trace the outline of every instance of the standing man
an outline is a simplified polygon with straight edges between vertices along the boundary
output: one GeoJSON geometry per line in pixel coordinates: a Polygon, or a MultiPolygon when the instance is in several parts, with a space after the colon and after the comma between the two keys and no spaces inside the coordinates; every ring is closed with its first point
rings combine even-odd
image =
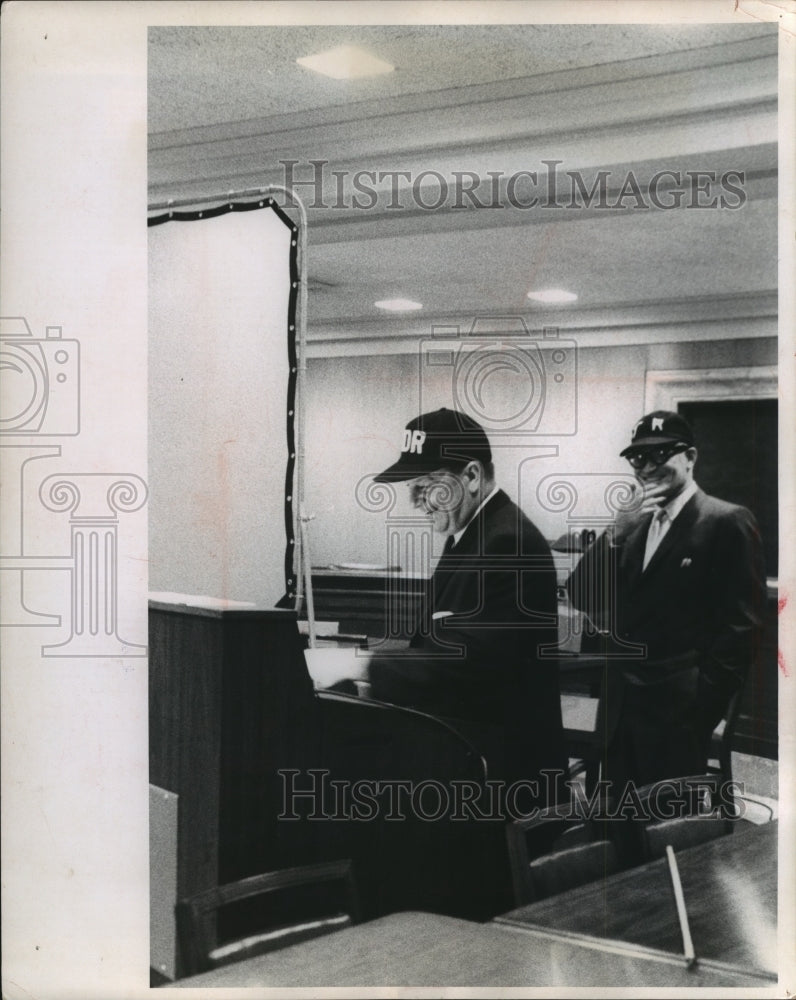
{"type": "Polygon", "coordinates": [[[643,417],[634,427],[630,445],[621,452],[633,468],[640,490],[636,509],[617,517],[614,527],[599,538],[584,555],[567,584],[572,602],[592,618],[611,624],[612,638],[622,644],[622,657],[611,658],[605,702],[606,773],[617,792],[628,779],[639,785],[706,771],[711,735],[743,681],[758,648],[765,600],[765,578],[759,530],[751,512],[703,493],[693,478],[697,452],[691,427],[678,413],[657,410],[643,417]],[[635,646],[637,659],[626,658],[635,646]]]}
{"type": "Polygon", "coordinates": [[[399,459],[376,478],[376,482],[407,482],[413,506],[429,518],[435,531],[448,539],[430,584],[425,616],[405,652],[393,656],[374,654],[370,662],[369,677],[374,698],[412,707],[455,721],[488,759],[491,776],[536,781],[543,768],[563,770],[565,764],[558,672],[555,656],[543,657],[543,647],[557,644],[557,609],[556,576],[549,546],[537,528],[496,484],[490,445],[482,426],[463,413],[445,408],[418,416],[405,427],[399,459]]]}

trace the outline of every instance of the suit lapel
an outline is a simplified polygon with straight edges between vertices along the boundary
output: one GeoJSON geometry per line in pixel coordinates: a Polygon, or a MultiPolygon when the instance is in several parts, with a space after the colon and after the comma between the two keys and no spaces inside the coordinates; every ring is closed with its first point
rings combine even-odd
{"type": "Polygon", "coordinates": [[[483,549],[484,520],[492,512],[500,508],[507,498],[503,491],[499,491],[467,526],[459,541],[452,550],[445,550],[438,563],[433,576],[433,591],[436,602],[442,598],[448,586],[455,582],[456,578],[462,574],[462,557],[479,555],[483,549]]]}
{"type": "Polygon", "coordinates": [[[668,556],[676,547],[681,540],[690,532],[698,513],[697,493],[690,498],[673,522],[652,557],[646,569],[641,576],[642,582],[646,583],[666,562],[668,556]]]}
{"type": "Polygon", "coordinates": [[[641,576],[647,535],[652,518],[651,514],[645,516],[626,542],[623,551],[623,557],[625,573],[629,588],[634,588],[638,583],[641,576]]]}
{"type": "Polygon", "coordinates": [[[467,526],[452,554],[456,556],[465,555],[477,555],[482,553],[483,549],[484,525],[486,518],[503,506],[508,496],[500,489],[496,494],[492,497],[467,526]]]}

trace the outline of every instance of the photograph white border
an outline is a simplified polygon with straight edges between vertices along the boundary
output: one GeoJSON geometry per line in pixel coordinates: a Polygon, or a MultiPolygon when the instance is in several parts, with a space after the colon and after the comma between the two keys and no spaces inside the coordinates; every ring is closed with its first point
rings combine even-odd
{"type": "MultiPolygon", "coordinates": [[[[26,316],[36,337],[49,325],[61,325],[64,337],[79,338],[86,366],[80,435],[62,448],[63,470],[146,476],[147,431],[146,76],[147,26],[156,24],[383,23],[586,23],[763,21],[780,24],[780,336],[779,347],[781,538],[787,543],[794,531],[794,203],[793,199],[796,11],[790,0],[685,0],[659,4],[636,2],[355,3],[29,2],[11,0],[2,10],[2,169],[0,195],[2,207],[0,298],[4,315],[26,316]]],[[[147,683],[145,660],[119,655],[57,661],[41,658],[40,629],[2,630],[2,746],[3,995],[9,999],[70,997],[134,1000],[148,992],[149,937],[147,683]]],[[[119,634],[133,646],[147,643],[147,512],[141,509],[120,528],[119,572],[123,613],[119,634]]],[[[773,996],[796,990],[794,895],[796,856],[784,847],[794,841],[793,795],[780,796],[780,934],[783,979],[773,996]]],[[[780,781],[783,792],[794,788],[793,666],[781,679],[780,781]]],[[[794,605],[788,603],[780,620],[783,662],[796,664],[794,605]]],[[[779,577],[783,596],[796,593],[793,547],[783,543],[779,577]]],[[[328,995],[440,995],[440,990],[412,990],[322,991],[328,995]]],[[[491,990],[445,990],[446,995],[495,995],[491,990]]],[[[240,991],[242,996],[285,995],[285,991],[240,991]]],[[[63,550],[63,533],[52,539],[53,553],[63,550]]]]}

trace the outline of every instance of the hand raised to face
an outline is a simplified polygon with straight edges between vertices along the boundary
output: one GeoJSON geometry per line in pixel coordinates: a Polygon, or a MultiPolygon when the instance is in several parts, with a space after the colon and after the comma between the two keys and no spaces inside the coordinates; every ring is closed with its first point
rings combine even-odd
{"type": "Polygon", "coordinates": [[[669,491],[666,483],[660,482],[651,482],[634,485],[634,496],[631,508],[619,513],[614,522],[612,535],[614,544],[620,544],[639,523],[651,514],[653,515],[667,503],[669,498],[669,491]]]}

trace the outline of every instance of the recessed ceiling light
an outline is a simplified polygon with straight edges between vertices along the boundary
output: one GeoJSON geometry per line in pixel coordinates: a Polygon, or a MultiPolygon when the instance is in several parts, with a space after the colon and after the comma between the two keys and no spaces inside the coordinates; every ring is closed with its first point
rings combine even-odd
{"type": "Polygon", "coordinates": [[[547,303],[562,303],[574,301],[578,298],[577,294],[560,289],[546,289],[544,290],[527,292],[527,297],[532,300],[547,303]]]}
{"type": "Polygon", "coordinates": [[[296,59],[297,63],[311,70],[336,79],[349,79],[379,75],[394,71],[394,66],[355,46],[342,46],[319,54],[296,59]]]}
{"type": "Polygon", "coordinates": [[[374,303],[376,307],[383,310],[399,312],[407,312],[422,309],[422,304],[412,300],[401,298],[394,298],[396,299],[381,300],[374,303]]]}

